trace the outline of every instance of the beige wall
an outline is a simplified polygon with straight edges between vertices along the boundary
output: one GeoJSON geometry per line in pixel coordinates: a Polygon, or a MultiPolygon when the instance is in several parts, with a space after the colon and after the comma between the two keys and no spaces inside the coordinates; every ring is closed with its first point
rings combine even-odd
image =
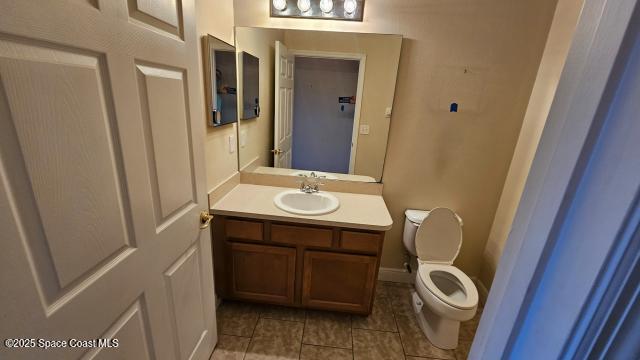
{"type": "Polygon", "coordinates": [[[402,39],[400,35],[390,35],[316,32],[288,30],[285,33],[285,44],[289,49],[315,51],[357,53],[366,54],[363,93],[361,106],[360,125],[370,125],[370,131],[369,135],[359,135],[358,138],[354,174],[370,176],[381,180],[388,136],[390,121],[384,114],[386,107],[392,107],[395,89],[402,39]]]}
{"type": "MultiPolygon", "coordinates": [[[[208,191],[212,190],[238,171],[237,152],[232,153],[228,152],[228,136],[236,136],[236,124],[226,125],[219,128],[208,127],[204,118],[201,123],[207,127],[205,145],[205,153],[207,184],[208,191]]],[[[234,44],[234,35],[233,21],[234,14],[232,1],[218,0],[196,0],[196,27],[199,38],[207,34],[211,35],[231,44],[234,44]]],[[[200,79],[202,92],[200,96],[204,96],[204,82],[203,67],[201,67],[200,79]]],[[[199,55],[202,60],[202,47],[199,45],[199,55]]],[[[206,104],[205,100],[201,103],[206,104]]]]}
{"type": "MultiPolygon", "coordinates": [[[[247,28],[236,28],[237,52],[245,51],[260,59],[259,70],[260,74],[259,83],[259,94],[261,111],[259,118],[240,120],[239,124],[241,133],[246,133],[246,144],[239,149],[239,159],[240,169],[250,166],[270,166],[272,157],[271,152],[273,141],[274,71],[275,41],[284,41],[284,34],[282,30],[247,28]]],[[[238,66],[239,72],[242,66],[238,66]]],[[[241,105],[239,102],[239,110],[241,105]]]]}
{"type": "Polygon", "coordinates": [[[383,173],[384,195],[395,224],[385,240],[382,263],[384,267],[401,267],[403,260],[403,248],[401,240],[405,208],[428,209],[437,206],[447,206],[456,210],[465,220],[464,243],[456,264],[470,276],[478,276],[482,262],[482,256],[531,91],[557,0],[447,0],[367,0],[363,22],[269,18],[268,6],[256,6],[254,0],[235,0],[235,18],[236,26],[253,26],[277,28],[400,34],[404,36],[386,159],[383,173]],[[453,115],[446,110],[450,101],[460,102],[461,112],[453,115]]]}
{"type": "Polygon", "coordinates": [[[499,203],[483,256],[483,263],[480,275],[480,279],[486,287],[490,287],[515,215],[525,184],[556,90],[582,6],[584,0],[559,0],[551,27],[529,103],[499,203]]]}

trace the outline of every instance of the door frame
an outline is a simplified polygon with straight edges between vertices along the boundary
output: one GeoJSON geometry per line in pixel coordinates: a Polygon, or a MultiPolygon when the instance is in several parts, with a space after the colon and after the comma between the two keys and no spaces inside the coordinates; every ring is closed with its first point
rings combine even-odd
{"type": "Polygon", "coordinates": [[[604,351],[593,346],[596,340],[609,344],[617,334],[600,331],[607,320],[619,325],[623,322],[610,316],[621,299],[610,294],[620,293],[628,282],[618,280],[631,270],[629,258],[640,241],[633,231],[640,213],[638,206],[640,186],[636,171],[637,163],[630,155],[629,136],[640,136],[640,126],[631,126],[633,118],[624,118],[623,105],[638,97],[638,88],[633,89],[625,74],[637,70],[640,0],[586,0],[537,152],[528,177],[470,354],[469,359],[528,358],[548,358],[579,359],[604,351]],[[601,208],[610,211],[596,220],[585,214],[585,202],[599,205],[586,212],[601,214],[601,208]],[[618,155],[617,161],[611,161],[611,152],[618,155]]]}
{"type": "MultiPolygon", "coordinates": [[[[348,53],[324,51],[301,50],[293,49],[288,49],[289,53],[295,57],[318,58],[344,60],[352,60],[359,61],[358,82],[357,81],[356,100],[353,124],[349,168],[349,174],[354,174],[358,140],[362,98],[363,89],[366,64],[366,54],[362,53],[348,53]]],[[[294,76],[294,87],[296,81],[294,76]]]]}

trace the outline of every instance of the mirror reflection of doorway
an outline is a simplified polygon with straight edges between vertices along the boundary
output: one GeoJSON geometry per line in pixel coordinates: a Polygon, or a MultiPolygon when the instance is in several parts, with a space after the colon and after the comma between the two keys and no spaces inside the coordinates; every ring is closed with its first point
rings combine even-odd
{"type": "Polygon", "coordinates": [[[275,70],[274,133],[273,164],[274,168],[281,168],[340,174],[354,174],[359,132],[360,116],[364,80],[366,55],[359,53],[347,53],[289,49],[280,41],[275,42],[275,70]]]}
{"type": "Polygon", "coordinates": [[[351,160],[352,142],[354,130],[354,121],[360,60],[296,56],[295,61],[292,155],[292,168],[297,169],[341,173],[349,173],[351,160]]]}

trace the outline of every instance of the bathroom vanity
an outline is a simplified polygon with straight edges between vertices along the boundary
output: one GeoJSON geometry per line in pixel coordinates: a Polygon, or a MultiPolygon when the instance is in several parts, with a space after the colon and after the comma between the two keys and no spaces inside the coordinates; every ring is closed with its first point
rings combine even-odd
{"type": "Polygon", "coordinates": [[[224,299],[232,299],[307,308],[333,310],[359,314],[370,314],[372,306],[385,231],[391,227],[391,219],[381,196],[360,194],[331,192],[340,200],[340,207],[332,213],[318,216],[300,216],[282,211],[273,204],[273,197],[279,193],[290,189],[278,187],[240,184],[210,209],[214,215],[213,226],[215,279],[217,295],[224,299]]]}

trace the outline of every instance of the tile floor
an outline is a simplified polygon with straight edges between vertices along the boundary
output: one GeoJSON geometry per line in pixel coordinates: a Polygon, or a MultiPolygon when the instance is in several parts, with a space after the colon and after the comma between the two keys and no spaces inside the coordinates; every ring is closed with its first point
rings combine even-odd
{"type": "Polygon", "coordinates": [[[368,316],[360,316],[321,311],[314,311],[266,305],[260,305],[236,302],[223,302],[218,311],[218,322],[219,342],[211,358],[213,360],[303,359],[314,360],[326,359],[335,360],[351,359],[356,360],[405,360],[442,359],[461,360],[466,358],[482,312],[480,307],[475,318],[461,325],[460,334],[460,345],[455,351],[439,349],[432,345],[423,334],[412,312],[410,292],[411,288],[407,284],[379,282],[372,314],[368,316]]]}

